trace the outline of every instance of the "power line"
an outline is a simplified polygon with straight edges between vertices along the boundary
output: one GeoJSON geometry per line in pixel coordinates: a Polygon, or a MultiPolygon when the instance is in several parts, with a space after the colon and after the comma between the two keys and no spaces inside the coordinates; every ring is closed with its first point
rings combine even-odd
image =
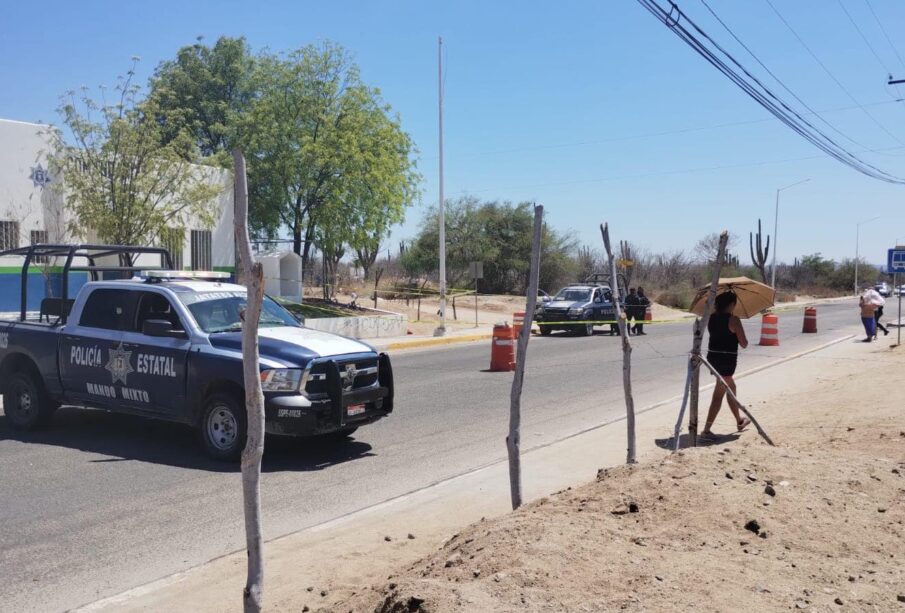
{"type": "Polygon", "coordinates": [[[902,66],[905,67],[905,61],[899,53],[896,47],[889,36],[882,22],[879,18],[870,1],[871,0],[865,0],[867,5],[875,19],[880,29],[902,66]]]}
{"type": "Polygon", "coordinates": [[[871,44],[861,29],[857,24],[841,0],[837,0],[837,2],[844,13],[845,13],[852,25],[858,33],[865,44],[884,69],[887,75],[892,75],[892,71],[888,67],[871,44]]]}
{"type": "MultiPolygon", "coordinates": [[[[455,156],[459,159],[470,157],[498,155],[531,151],[537,151],[597,145],[618,142],[630,142],[644,139],[685,134],[703,131],[757,124],[775,121],[776,117],[771,116],[759,119],[755,119],[700,126],[693,126],[682,128],[622,136],[616,136],[598,139],[557,143],[542,144],[530,146],[460,153],[455,156]]],[[[804,116],[855,110],[859,110],[860,106],[853,105],[803,113],[804,116]]],[[[905,97],[890,100],[867,103],[863,107],[874,107],[905,102],[905,97]]],[[[867,151],[884,155],[898,155],[885,153],[886,149],[873,149],[854,141],[853,142],[867,151]]],[[[436,159],[436,156],[423,156],[422,160],[436,159]]]]}
{"type": "Polygon", "coordinates": [[[823,118],[819,113],[815,111],[806,103],[793,91],[771,70],[758,57],[734,32],[716,13],[705,0],[700,0],[704,6],[717,21],[750,56],[784,89],[812,114],[822,121],[827,126],[850,142],[860,147],[866,148],[866,146],[842,132],[823,118]]]}
{"type": "MultiPolygon", "coordinates": [[[[641,5],[703,58],[784,124],[831,157],[868,176],[891,183],[905,184],[905,180],[880,169],[847,150],[806,119],[765,85],[734,57],[705,32],[672,1],[669,10],[660,7],[656,0],[637,0],[641,5]],[[689,23],[695,34],[685,28],[684,23],[689,23]],[[702,41],[699,36],[707,41],[702,41]]],[[[855,100],[856,106],[863,106],[855,100]]]]}
{"type": "MultiPolygon", "coordinates": [[[[824,159],[824,155],[812,155],[800,157],[716,165],[703,167],[658,171],[653,171],[612,176],[539,183],[473,190],[459,190],[456,194],[476,194],[496,191],[501,192],[506,192],[515,190],[576,185],[669,176],[757,167],[794,162],[824,159]]],[[[883,152],[904,150],[905,146],[895,146],[878,150],[874,148],[865,152],[883,152]]]]}
{"type": "MultiPolygon", "coordinates": [[[[860,104],[854,96],[828,68],[811,49],[797,32],[776,8],[771,0],[765,0],[772,10],[815,61],[837,85],[855,104],[860,106],[860,104]]],[[[897,142],[901,144],[905,143],[889,130],[868,111],[866,109],[862,109],[865,114],[883,131],[897,142]]]]}

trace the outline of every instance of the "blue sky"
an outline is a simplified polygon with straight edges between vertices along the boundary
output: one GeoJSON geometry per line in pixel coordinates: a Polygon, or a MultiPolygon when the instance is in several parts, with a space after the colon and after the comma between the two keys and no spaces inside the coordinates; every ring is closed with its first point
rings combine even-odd
{"type": "MultiPolygon", "coordinates": [[[[54,121],[58,95],[70,88],[113,83],[135,54],[142,58],[138,76],[144,81],[158,63],[202,35],[211,43],[220,35],[245,36],[254,49],[285,50],[329,38],[352,51],[367,83],[380,87],[420,149],[419,167],[424,177],[422,203],[410,210],[405,224],[394,231],[390,247],[415,233],[424,206],[437,202],[437,36],[442,34],[446,48],[446,197],[471,194],[487,199],[534,200],[545,205],[551,224],[599,247],[598,223],[609,220],[615,236],[655,250],[688,249],[703,235],[726,228],[741,237],[736,251],[747,261],[749,232],[761,217],[772,233],[775,189],[809,177],[809,182],[782,193],[778,259],[816,252],[835,258],[854,256],[856,221],[881,217],[861,227],[861,254],[879,264],[896,238],[905,238],[905,187],[877,182],[828,158],[779,123],[690,50],[634,1],[580,2],[270,2],[86,2],[5,3],[0,28],[0,118],[54,121]]],[[[904,93],[886,85],[887,69],[905,79],[905,66],[885,38],[865,0],[841,0],[880,59],[874,55],[835,0],[772,0],[778,9],[847,92],[823,70],[778,19],[765,0],[709,0],[712,7],[784,82],[833,126],[872,150],[862,156],[890,173],[905,176],[905,106],[904,93]]],[[[905,58],[905,3],[894,0],[868,0],[905,58]]],[[[678,5],[749,67],[756,65],[709,16],[700,0],[681,0],[678,5]]]]}

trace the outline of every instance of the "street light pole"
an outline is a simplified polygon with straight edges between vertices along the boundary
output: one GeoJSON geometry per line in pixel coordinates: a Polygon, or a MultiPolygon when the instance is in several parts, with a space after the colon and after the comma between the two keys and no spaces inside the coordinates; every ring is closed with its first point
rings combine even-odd
{"type": "Polygon", "coordinates": [[[856,223],[856,252],[854,276],[854,295],[858,295],[859,291],[858,290],[859,285],[858,282],[859,264],[860,254],[859,250],[860,236],[860,226],[867,223],[874,221],[880,218],[880,216],[876,216],[876,217],[866,220],[861,221],[856,223]]]}
{"type": "Polygon", "coordinates": [[[776,190],[776,192],[774,226],[773,245],[773,255],[771,265],[771,285],[774,289],[776,286],[775,278],[776,276],[776,261],[778,241],[778,223],[779,201],[780,192],[809,181],[811,179],[807,178],[785,187],[780,188],[776,190]]]}
{"type": "Polygon", "coordinates": [[[438,103],[439,147],[439,206],[438,210],[439,232],[439,293],[440,325],[434,330],[434,336],[444,336],[446,332],[446,258],[445,223],[444,181],[443,168],[443,85],[442,62],[442,37],[438,37],[438,103]]]}

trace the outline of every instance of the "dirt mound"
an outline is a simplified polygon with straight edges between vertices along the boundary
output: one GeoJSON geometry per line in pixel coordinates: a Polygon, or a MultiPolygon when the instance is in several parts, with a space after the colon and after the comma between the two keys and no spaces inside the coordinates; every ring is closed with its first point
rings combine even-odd
{"type": "Polygon", "coordinates": [[[595,483],[544,498],[502,518],[477,523],[449,539],[437,553],[335,608],[344,611],[483,611],[720,610],[905,610],[905,431],[867,435],[850,431],[833,439],[824,450],[770,448],[760,443],[683,451],[654,464],[601,471],[595,483]]]}

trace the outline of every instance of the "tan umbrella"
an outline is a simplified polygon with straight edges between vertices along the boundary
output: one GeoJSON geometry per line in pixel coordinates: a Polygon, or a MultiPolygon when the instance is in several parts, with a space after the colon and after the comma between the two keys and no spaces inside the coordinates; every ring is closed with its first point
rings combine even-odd
{"type": "MultiPolygon", "coordinates": [[[[750,318],[773,306],[775,298],[775,289],[767,285],[745,277],[735,277],[733,278],[720,278],[717,290],[717,295],[731,291],[737,295],[737,304],[733,312],[738,318],[750,318]]],[[[706,305],[710,284],[698,289],[690,309],[692,313],[702,316],[706,305]]]]}

